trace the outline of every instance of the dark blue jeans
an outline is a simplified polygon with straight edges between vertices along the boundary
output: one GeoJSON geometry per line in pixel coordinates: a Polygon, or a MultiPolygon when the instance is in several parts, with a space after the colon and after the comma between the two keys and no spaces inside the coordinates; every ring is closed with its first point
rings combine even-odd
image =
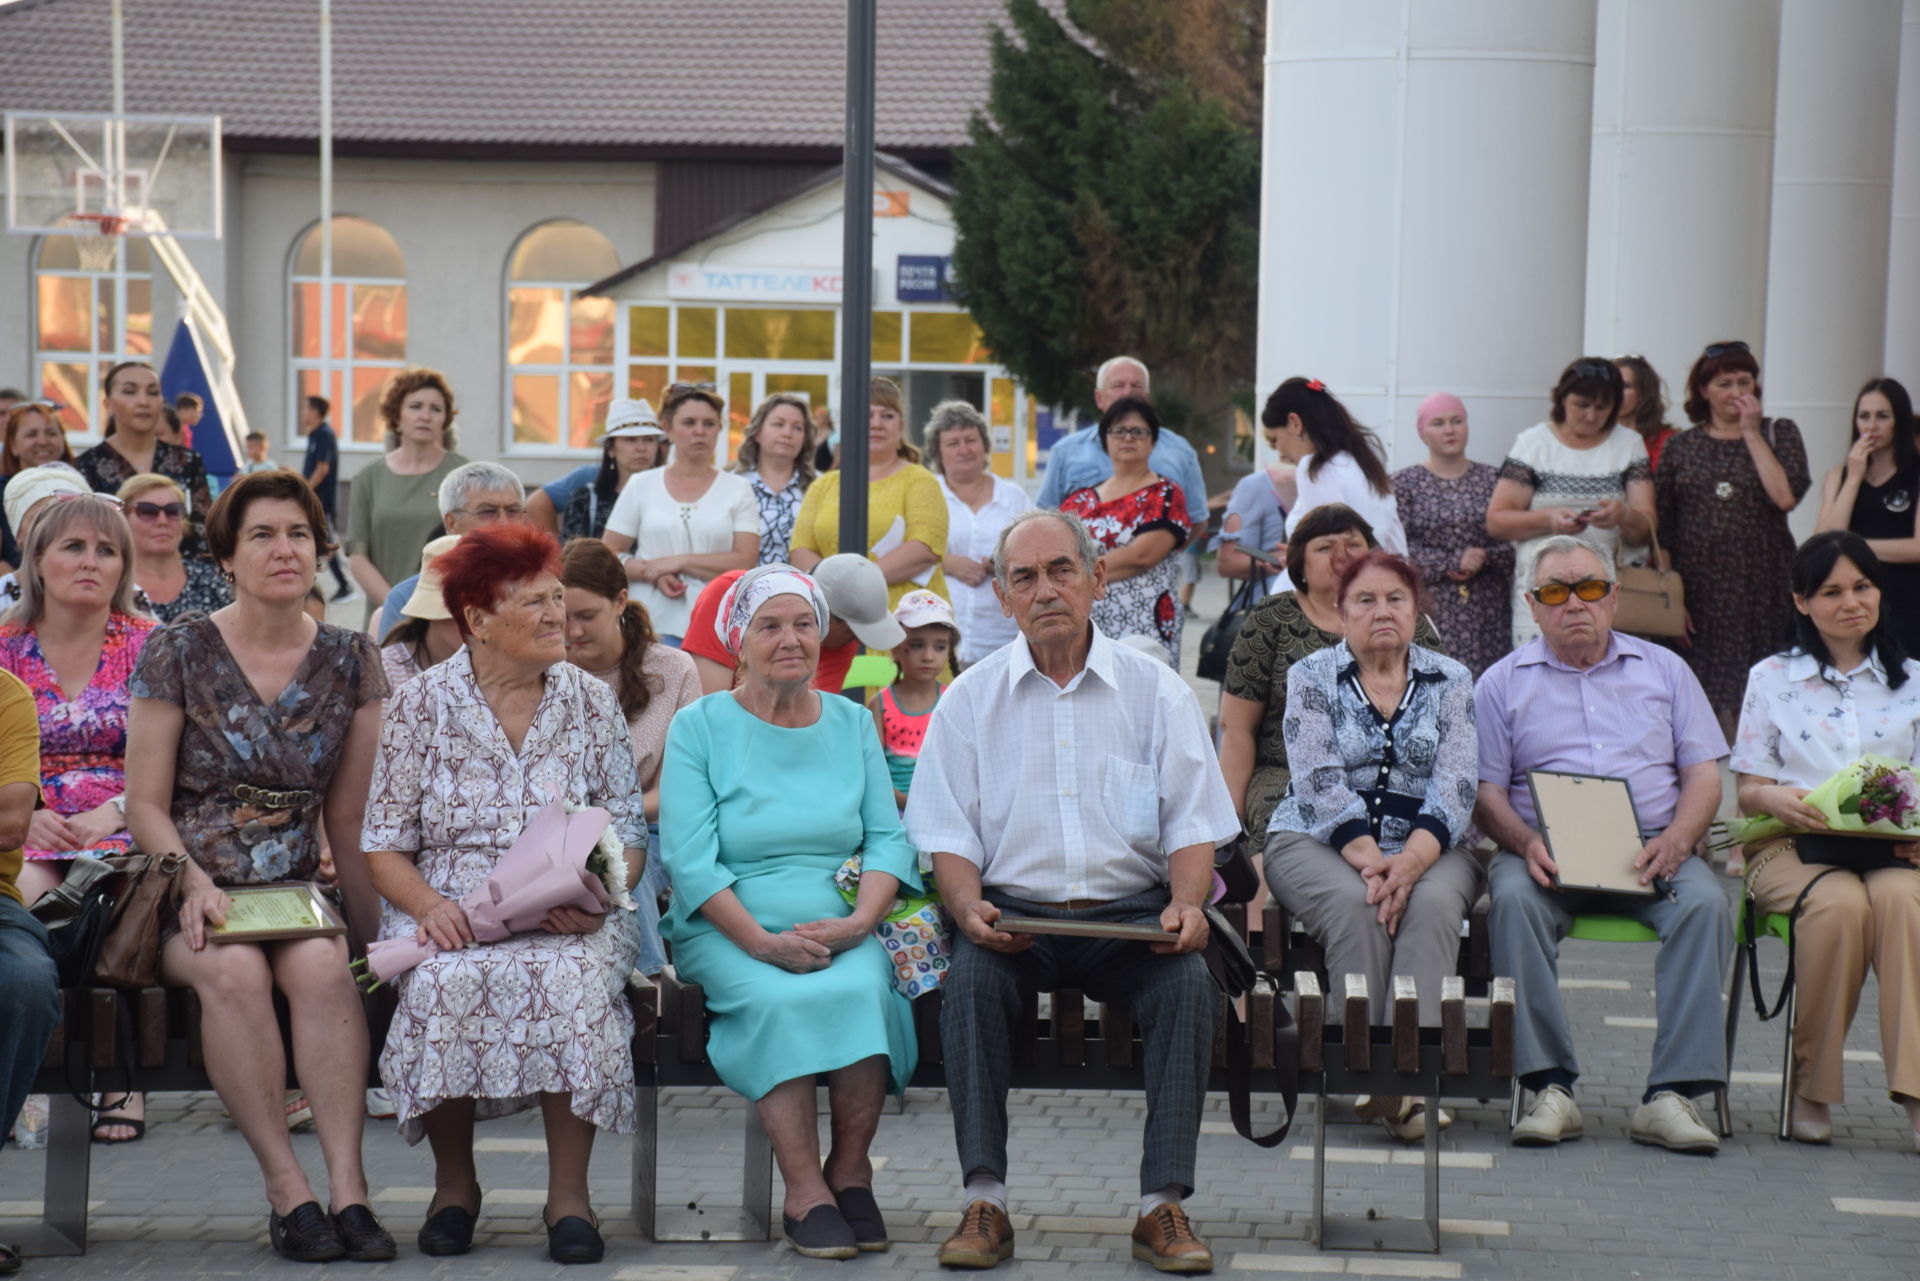
{"type": "Polygon", "coordinates": [[[19,1112],[58,1019],[56,969],[47,949],[47,936],[44,927],[11,897],[0,895],[0,1145],[19,1112]]]}

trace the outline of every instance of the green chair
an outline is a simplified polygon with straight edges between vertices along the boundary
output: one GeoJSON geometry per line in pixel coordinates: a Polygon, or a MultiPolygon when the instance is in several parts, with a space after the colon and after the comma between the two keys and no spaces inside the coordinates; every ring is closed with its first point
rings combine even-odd
{"type": "MultiPolygon", "coordinates": [[[[1726,1057],[1731,1072],[1744,988],[1749,980],[1746,944],[1748,940],[1747,916],[1744,896],[1735,903],[1735,960],[1727,1007],[1725,1031],[1726,1057]]],[[[1794,1079],[1793,1032],[1797,1010],[1797,991],[1789,990],[1782,1010],[1783,1038],[1781,1088],[1778,1109],[1778,1136],[1782,1141],[1790,1139],[1790,1113],[1794,1079]]],[[[1792,945],[1791,919],[1786,913],[1765,913],[1760,916],[1761,937],[1775,937],[1790,949],[1792,945]]]]}
{"type": "MultiPolygon", "coordinates": [[[[1566,938],[1607,943],[1659,943],[1658,931],[1630,917],[1610,914],[1575,914],[1566,938]]],[[[1717,1124],[1722,1138],[1732,1135],[1729,1086],[1724,1082],[1715,1092],[1714,1100],[1717,1124]]],[[[1517,1125],[1520,1120],[1524,1091],[1516,1076],[1510,1107],[1510,1125],[1517,1125]]],[[[1729,1062],[1731,1057],[1731,1030],[1729,1036],[1729,1062]]]]}
{"type": "Polygon", "coordinates": [[[876,688],[891,685],[898,675],[897,665],[889,658],[882,655],[863,653],[853,658],[842,687],[847,690],[876,688]]]}

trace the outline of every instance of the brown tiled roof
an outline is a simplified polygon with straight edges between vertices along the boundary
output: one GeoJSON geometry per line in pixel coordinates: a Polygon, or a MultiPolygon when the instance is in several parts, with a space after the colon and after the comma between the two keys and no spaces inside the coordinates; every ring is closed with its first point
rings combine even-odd
{"type": "MultiPolygon", "coordinates": [[[[839,151],[843,133],[845,0],[334,0],[335,140],[343,151],[382,149],[572,147],[641,154],[723,149],[839,151]]],[[[221,115],[226,136],[244,146],[310,145],[318,130],[318,0],[124,0],[127,108],[130,112],[221,115]]],[[[988,26],[1004,16],[1002,0],[878,0],[877,143],[895,151],[917,153],[962,145],[970,113],[985,100],[989,69],[988,26]]],[[[109,0],[29,0],[0,8],[0,108],[99,112],[110,109],[109,0]]]]}

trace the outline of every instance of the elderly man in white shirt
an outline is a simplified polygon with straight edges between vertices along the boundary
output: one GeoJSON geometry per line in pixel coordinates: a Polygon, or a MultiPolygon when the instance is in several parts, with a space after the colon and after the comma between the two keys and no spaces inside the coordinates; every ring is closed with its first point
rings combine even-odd
{"type": "Polygon", "coordinates": [[[1077,987],[1098,1000],[1124,1002],[1143,1032],[1148,1113],[1134,1254],[1164,1271],[1208,1272],[1213,1256],[1188,1223],[1180,1200],[1192,1192],[1198,1131],[1207,1086],[1217,993],[1203,961],[1214,850],[1239,828],[1198,705],[1182,678],[1163,663],[1111,641],[1090,624],[1093,603],[1105,590],[1098,548],[1077,518],[1046,508],[1019,514],[1004,528],[994,554],[995,592],[1021,635],[958,676],[933,713],[905,815],[913,844],[930,854],[944,901],[959,928],[952,968],[943,988],[942,1039],[967,1203],[961,1224],[938,1255],[945,1266],[990,1268],[1014,1252],[1005,1181],[1010,1050],[1022,1004],[1035,991],[1077,987]],[[995,927],[1003,914],[1081,922],[1158,924],[1165,943],[1006,932],[995,927]]]}

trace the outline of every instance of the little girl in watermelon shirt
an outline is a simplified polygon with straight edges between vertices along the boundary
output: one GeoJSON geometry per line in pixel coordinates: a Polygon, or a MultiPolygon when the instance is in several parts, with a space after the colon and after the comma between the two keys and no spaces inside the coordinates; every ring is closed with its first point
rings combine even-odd
{"type": "Polygon", "coordinates": [[[899,806],[904,807],[930,717],[945,687],[939,680],[958,646],[958,631],[950,604],[930,590],[918,589],[904,595],[892,615],[906,631],[905,639],[890,652],[899,672],[891,686],[883,689],[870,703],[899,806]]]}

